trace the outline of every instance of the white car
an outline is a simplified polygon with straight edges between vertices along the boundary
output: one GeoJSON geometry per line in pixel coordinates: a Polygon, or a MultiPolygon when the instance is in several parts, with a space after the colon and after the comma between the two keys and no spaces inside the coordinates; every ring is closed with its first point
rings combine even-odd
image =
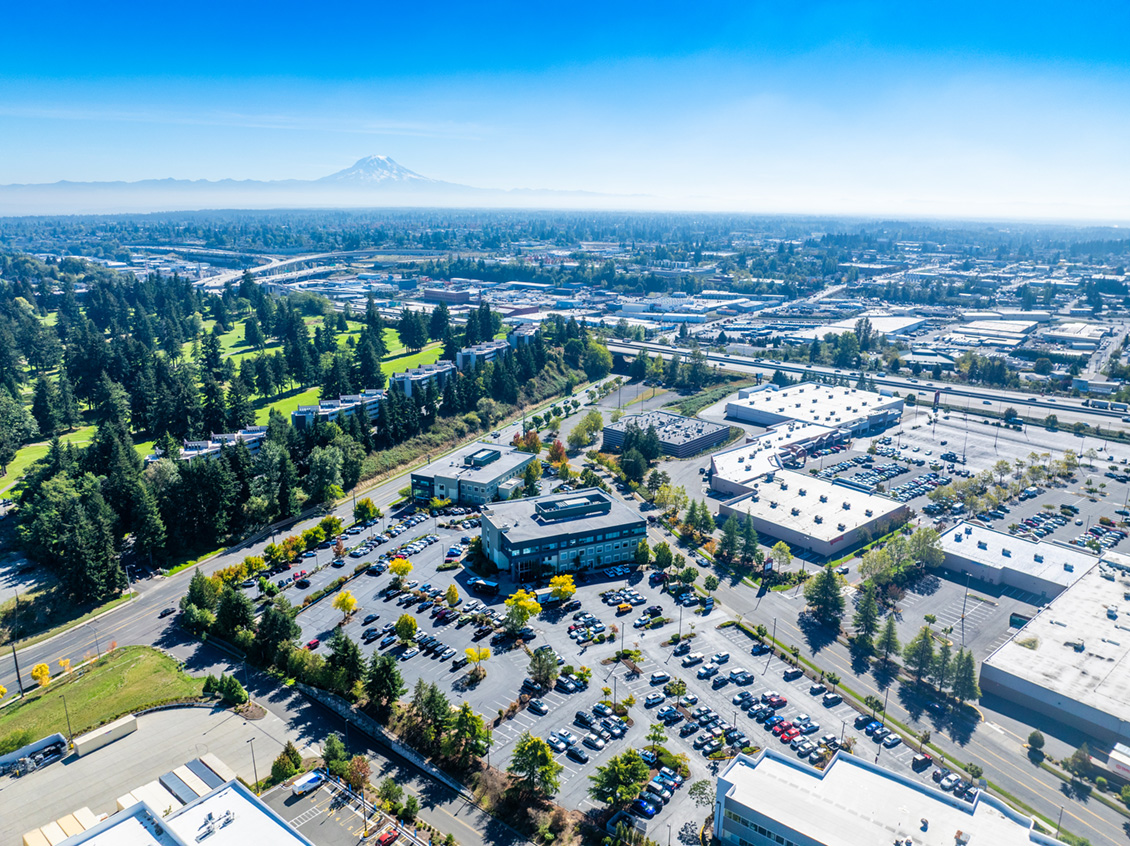
{"type": "Polygon", "coordinates": [[[665,700],[664,694],[656,692],[658,693],[653,693],[647,696],[645,700],[645,707],[651,707],[665,700]]]}
{"type": "Polygon", "coordinates": [[[729,661],[731,655],[727,652],[721,652],[716,654],[712,657],[711,662],[717,665],[723,664],[729,661]]]}
{"type": "Polygon", "coordinates": [[[418,648],[412,648],[407,651],[401,656],[401,660],[408,660],[420,653],[418,648]]]}

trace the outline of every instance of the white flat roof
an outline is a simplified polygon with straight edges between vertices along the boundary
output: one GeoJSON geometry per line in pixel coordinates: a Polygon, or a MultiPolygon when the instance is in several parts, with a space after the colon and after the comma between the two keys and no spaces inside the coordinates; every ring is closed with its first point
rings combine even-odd
{"type": "Polygon", "coordinates": [[[1018,846],[1040,841],[1033,840],[1032,821],[982,793],[972,804],[942,792],[931,784],[896,775],[858,757],[837,754],[822,772],[770,749],[755,758],[738,755],[719,778],[719,794],[756,810],[824,846],[860,846],[908,839],[916,846],[950,846],[964,842],[957,833],[967,834],[969,846],[1018,846]]]}
{"type": "Polygon", "coordinates": [[[767,389],[750,391],[744,396],[727,403],[727,416],[743,408],[784,419],[792,419],[832,427],[845,427],[856,421],[879,413],[902,408],[904,400],[865,390],[847,387],[835,387],[807,382],[777,390],[767,389]]]}
{"type": "Polygon", "coordinates": [[[990,568],[1016,571],[1067,587],[1073,584],[1098,562],[1098,557],[1051,543],[1034,542],[994,530],[962,522],[941,534],[942,549],[948,555],[956,555],[990,568]],[[1071,571],[1065,568],[1065,564],[1071,565],[1071,571]]]}
{"type": "Polygon", "coordinates": [[[165,824],[186,843],[201,842],[201,835],[211,827],[212,833],[206,837],[207,846],[246,846],[250,844],[271,844],[277,846],[284,844],[306,844],[310,843],[270,809],[259,801],[237,782],[229,782],[166,818],[165,824]],[[227,824],[221,824],[224,819],[231,819],[227,824]]]}
{"type": "Polygon", "coordinates": [[[838,429],[802,421],[780,423],[745,443],[714,454],[712,458],[715,475],[728,481],[746,485],[766,473],[780,469],[777,457],[783,449],[792,444],[805,444],[820,437],[836,435],[838,429]]]}
{"type": "MultiPolygon", "coordinates": [[[[1077,701],[1125,721],[1130,721],[1130,604],[1125,597],[1130,591],[1130,574],[1101,562],[1046,606],[1012,638],[990,655],[984,663],[1046,689],[1064,699],[1077,701]],[[1108,609],[1113,610],[1114,618],[1108,617],[1108,609]],[[1070,644],[1083,644],[1079,649],[1070,644]]],[[[1128,561],[1125,556],[1110,554],[1103,559],[1118,562],[1128,561]]]]}
{"type": "Polygon", "coordinates": [[[812,538],[829,542],[867,523],[906,508],[906,506],[888,498],[870,494],[798,472],[785,470],[775,472],[773,480],[756,483],[755,492],[730,503],[728,507],[812,538]]]}

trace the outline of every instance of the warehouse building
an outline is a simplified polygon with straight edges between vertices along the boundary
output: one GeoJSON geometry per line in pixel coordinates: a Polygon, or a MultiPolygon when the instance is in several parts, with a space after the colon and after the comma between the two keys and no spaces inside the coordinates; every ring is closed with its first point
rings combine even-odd
{"type": "Polygon", "coordinates": [[[598,489],[592,488],[572,492],[490,504],[482,509],[482,552],[501,570],[507,571],[517,581],[566,572],[584,572],[633,561],[637,544],[646,537],[646,522],[634,510],[598,489]]]}
{"type": "Polygon", "coordinates": [[[291,423],[296,429],[301,430],[313,427],[316,422],[329,423],[356,415],[360,416],[363,422],[370,426],[374,425],[380,410],[380,403],[385,397],[385,390],[366,390],[359,394],[341,396],[336,400],[323,400],[317,405],[299,406],[291,415],[291,423]]]}
{"type": "Polygon", "coordinates": [[[799,472],[784,470],[767,474],[759,481],[751,482],[752,492],[721,504],[719,510],[719,523],[732,515],[741,521],[751,519],[759,535],[787,543],[792,550],[803,549],[825,559],[842,554],[861,544],[883,535],[905,522],[909,514],[908,506],[885,497],[872,495],[835,481],[830,482],[799,472]]]}
{"type": "Polygon", "coordinates": [[[989,584],[1015,588],[1040,596],[1047,600],[1057,596],[1076,582],[1098,563],[1098,558],[1082,551],[1055,544],[1025,540],[1003,532],[961,522],[941,534],[941,543],[945,555],[944,566],[951,571],[962,573],[989,584]]]}
{"type": "Polygon", "coordinates": [[[971,804],[929,784],[886,769],[859,756],[837,753],[822,771],[776,750],[764,750],[755,757],[737,755],[718,778],[712,831],[722,846],[857,846],[885,844],[900,846],[1017,846],[1060,846],[1057,840],[1037,832],[1034,821],[982,791],[971,804]]]}
{"type": "Polygon", "coordinates": [[[766,474],[791,467],[803,467],[810,451],[830,447],[844,442],[847,434],[841,430],[805,422],[788,422],[779,424],[756,436],[747,438],[743,443],[715,453],[711,458],[710,485],[715,492],[733,497],[749,494],[754,488],[754,483],[766,474]]]}
{"type": "Polygon", "coordinates": [[[827,386],[813,383],[803,383],[779,389],[771,384],[740,390],[737,399],[727,403],[725,415],[736,420],[763,426],[772,426],[792,420],[807,422],[844,430],[855,436],[881,431],[900,420],[904,404],[902,399],[856,388],[827,386]]]}
{"type": "Polygon", "coordinates": [[[448,499],[457,504],[478,505],[491,502],[505,483],[522,475],[529,464],[537,458],[533,454],[520,451],[511,446],[476,443],[458,450],[431,463],[411,474],[412,497],[418,503],[426,503],[433,498],[448,499]]]}
{"type": "Polygon", "coordinates": [[[654,426],[663,454],[679,458],[689,457],[724,443],[729,434],[729,428],[724,425],[661,411],[650,411],[639,414],[627,415],[618,420],[605,426],[603,430],[603,448],[618,450],[623,446],[625,434],[632,425],[644,432],[654,426]]]}
{"type": "Polygon", "coordinates": [[[1130,741],[1130,599],[1130,557],[1108,552],[1104,558],[1054,599],[982,663],[980,682],[983,693],[996,695],[1079,730],[1105,743],[1130,741]]]}

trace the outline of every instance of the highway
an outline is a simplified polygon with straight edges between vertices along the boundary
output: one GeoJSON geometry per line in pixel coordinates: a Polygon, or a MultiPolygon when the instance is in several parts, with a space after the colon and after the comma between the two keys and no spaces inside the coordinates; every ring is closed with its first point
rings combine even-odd
{"type": "MultiPolygon", "coordinates": [[[[940,380],[936,382],[924,379],[888,375],[880,376],[868,371],[867,376],[869,382],[873,381],[877,388],[896,390],[903,394],[912,391],[932,401],[934,391],[940,391],[942,402],[951,405],[959,399],[991,404],[997,412],[1008,406],[1027,407],[1031,410],[1062,417],[1065,412],[1091,419],[1092,424],[1120,421],[1126,412],[1100,409],[1084,406],[1081,399],[1073,398],[1049,397],[994,388],[952,384],[940,380]]],[[[725,354],[702,350],[709,362],[735,372],[760,373],[766,377],[776,370],[792,375],[806,376],[821,375],[847,377],[853,384],[859,377],[859,371],[725,354]]],[[[691,351],[667,345],[624,341],[613,341],[608,344],[610,352],[635,355],[643,350],[669,359],[674,355],[688,357],[691,351]]]]}

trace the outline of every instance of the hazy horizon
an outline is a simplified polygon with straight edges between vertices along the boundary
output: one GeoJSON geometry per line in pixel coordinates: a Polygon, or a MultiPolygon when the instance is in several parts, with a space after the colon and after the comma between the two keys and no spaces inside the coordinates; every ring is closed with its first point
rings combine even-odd
{"type": "MultiPolygon", "coordinates": [[[[0,60],[0,183],[132,181],[151,179],[317,180],[368,154],[384,154],[425,177],[484,189],[582,191],[634,199],[621,208],[1108,222],[1130,221],[1130,109],[1130,74],[1125,47],[1107,35],[1130,30],[1130,6],[1082,3],[1067,19],[1058,3],[950,4],[943,15],[880,0],[780,9],[772,4],[573,6],[568,15],[498,3],[488,13],[461,5],[355,9],[311,21],[299,5],[203,7],[191,17],[164,9],[113,11],[64,2],[49,38],[12,40],[0,60]]],[[[10,32],[42,28],[34,11],[11,9],[10,32]]]]}

